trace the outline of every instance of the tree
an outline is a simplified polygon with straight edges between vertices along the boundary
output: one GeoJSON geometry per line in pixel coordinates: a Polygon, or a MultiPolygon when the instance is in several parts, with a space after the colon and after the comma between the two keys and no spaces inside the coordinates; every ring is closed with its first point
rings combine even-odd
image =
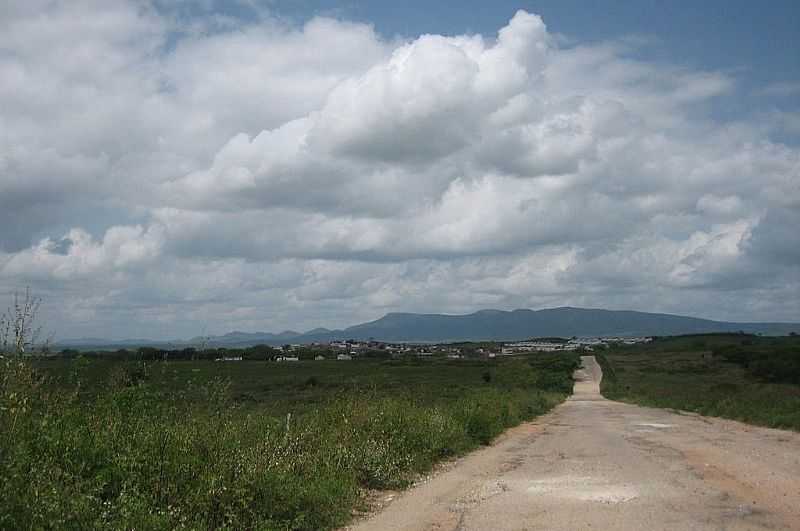
{"type": "Polygon", "coordinates": [[[243,358],[249,360],[258,360],[265,361],[272,360],[278,356],[278,351],[270,346],[263,344],[258,344],[244,349],[243,358]]]}
{"type": "Polygon", "coordinates": [[[37,316],[41,303],[41,298],[32,295],[29,287],[25,289],[24,296],[15,291],[13,298],[13,304],[4,314],[0,315],[0,352],[20,357],[34,350],[42,329],[36,322],[37,316]]]}

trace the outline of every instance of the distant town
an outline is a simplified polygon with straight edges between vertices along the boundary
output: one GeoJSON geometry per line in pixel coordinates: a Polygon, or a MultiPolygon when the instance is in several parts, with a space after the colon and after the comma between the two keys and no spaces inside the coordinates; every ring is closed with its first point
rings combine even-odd
{"type": "MultiPolygon", "coordinates": [[[[575,338],[567,339],[559,338],[533,339],[525,341],[507,342],[438,344],[426,345],[349,340],[325,343],[315,343],[308,345],[288,344],[278,348],[282,354],[276,357],[276,361],[299,361],[300,357],[296,353],[311,349],[321,351],[313,358],[317,360],[334,359],[345,361],[360,357],[375,357],[375,353],[384,353],[384,357],[398,358],[405,357],[430,358],[435,357],[454,359],[481,357],[486,358],[541,352],[578,351],[590,351],[613,344],[633,345],[652,341],[652,337],[611,337],[607,338],[575,338]],[[325,356],[322,352],[327,352],[329,356],[325,356]]],[[[222,358],[221,360],[239,360],[243,358],[222,358]]]]}
{"type": "Polygon", "coordinates": [[[588,352],[614,345],[634,345],[651,342],[654,337],[634,337],[554,338],[537,338],[521,341],[450,342],[437,344],[388,342],[373,340],[339,340],[327,342],[302,343],[273,346],[262,344],[244,347],[209,347],[202,345],[179,347],[161,347],[147,346],[112,349],[84,349],[64,348],[42,353],[50,357],[74,358],[80,356],[125,359],[156,360],[210,360],[224,362],[254,360],[284,362],[337,360],[346,361],[361,359],[486,359],[542,352],[588,352]]]}
{"type": "Polygon", "coordinates": [[[193,346],[182,348],[161,348],[149,346],[111,350],[86,350],[66,349],[50,352],[50,356],[72,358],[80,356],[125,359],[158,360],[210,360],[222,362],[232,362],[254,360],[282,362],[373,359],[489,359],[498,357],[549,352],[588,352],[614,345],[634,345],[651,342],[653,337],[616,337],[574,338],[541,338],[509,342],[491,341],[430,344],[410,343],[398,343],[370,340],[342,340],[304,344],[287,344],[280,346],[258,345],[238,348],[193,346]]]}

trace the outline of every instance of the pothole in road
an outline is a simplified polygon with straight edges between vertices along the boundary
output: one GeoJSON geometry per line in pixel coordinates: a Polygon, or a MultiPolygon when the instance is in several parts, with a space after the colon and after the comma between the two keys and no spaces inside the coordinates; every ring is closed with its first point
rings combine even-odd
{"type": "Polygon", "coordinates": [[[531,481],[527,489],[528,493],[543,495],[565,499],[569,499],[586,502],[593,502],[609,504],[617,504],[627,502],[639,497],[640,493],[636,488],[625,485],[614,485],[601,478],[586,476],[559,476],[550,478],[531,481]]]}
{"type": "Polygon", "coordinates": [[[574,497],[579,500],[612,504],[623,503],[638,498],[639,494],[635,489],[628,487],[602,487],[598,488],[592,488],[580,490],[576,493],[574,497]]]}
{"type": "Polygon", "coordinates": [[[460,498],[451,506],[450,510],[456,512],[462,512],[467,509],[476,506],[484,501],[501,494],[510,490],[508,485],[505,482],[497,480],[486,481],[480,488],[460,498]]]}
{"type": "Polygon", "coordinates": [[[661,429],[665,429],[674,427],[674,425],[672,424],[655,423],[651,423],[645,422],[647,423],[639,423],[635,424],[635,426],[648,428],[661,429]]]}

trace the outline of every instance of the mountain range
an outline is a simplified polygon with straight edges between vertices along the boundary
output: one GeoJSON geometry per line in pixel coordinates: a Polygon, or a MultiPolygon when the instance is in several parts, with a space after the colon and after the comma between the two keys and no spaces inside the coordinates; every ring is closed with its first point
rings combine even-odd
{"type": "Polygon", "coordinates": [[[399,313],[389,313],[379,319],[338,330],[318,328],[305,332],[285,331],[280,333],[235,331],[220,336],[198,337],[186,340],[156,341],[139,339],[107,340],[100,338],[69,339],[56,342],[56,346],[63,348],[156,346],[177,348],[189,346],[226,347],[244,347],[258,344],[279,345],[289,343],[307,343],[349,339],[395,342],[444,342],[490,340],[521,340],[536,337],[613,337],[658,336],[721,332],[740,332],[769,335],[786,335],[792,332],[800,333],[800,323],[742,323],[717,321],[669,314],[563,307],[539,310],[520,309],[511,311],[482,310],[466,315],[399,313]]]}

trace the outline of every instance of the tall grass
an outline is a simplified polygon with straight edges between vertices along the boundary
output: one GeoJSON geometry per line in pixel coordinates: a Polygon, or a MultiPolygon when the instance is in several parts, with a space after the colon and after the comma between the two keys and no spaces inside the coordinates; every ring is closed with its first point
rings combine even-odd
{"type": "Polygon", "coordinates": [[[105,392],[81,398],[79,377],[71,388],[55,387],[23,361],[3,361],[0,377],[0,529],[328,529],[346,523],[366,488],[400,488],[439,460],[488,443],[506,428],[545,412],[564,398],[576,360],[569,360],[549,370],[535,370],[523,361],[496,369],[493,386],[477,387],[457,398],[430,405],[417,402],[412,398],[348,392],[298,416],[271,415],[268,409],[256,412],[233,405],[225,381],[212,382],[190,393],[172,393],[149,384],[146,376],[114,373],[105,392]]]}

